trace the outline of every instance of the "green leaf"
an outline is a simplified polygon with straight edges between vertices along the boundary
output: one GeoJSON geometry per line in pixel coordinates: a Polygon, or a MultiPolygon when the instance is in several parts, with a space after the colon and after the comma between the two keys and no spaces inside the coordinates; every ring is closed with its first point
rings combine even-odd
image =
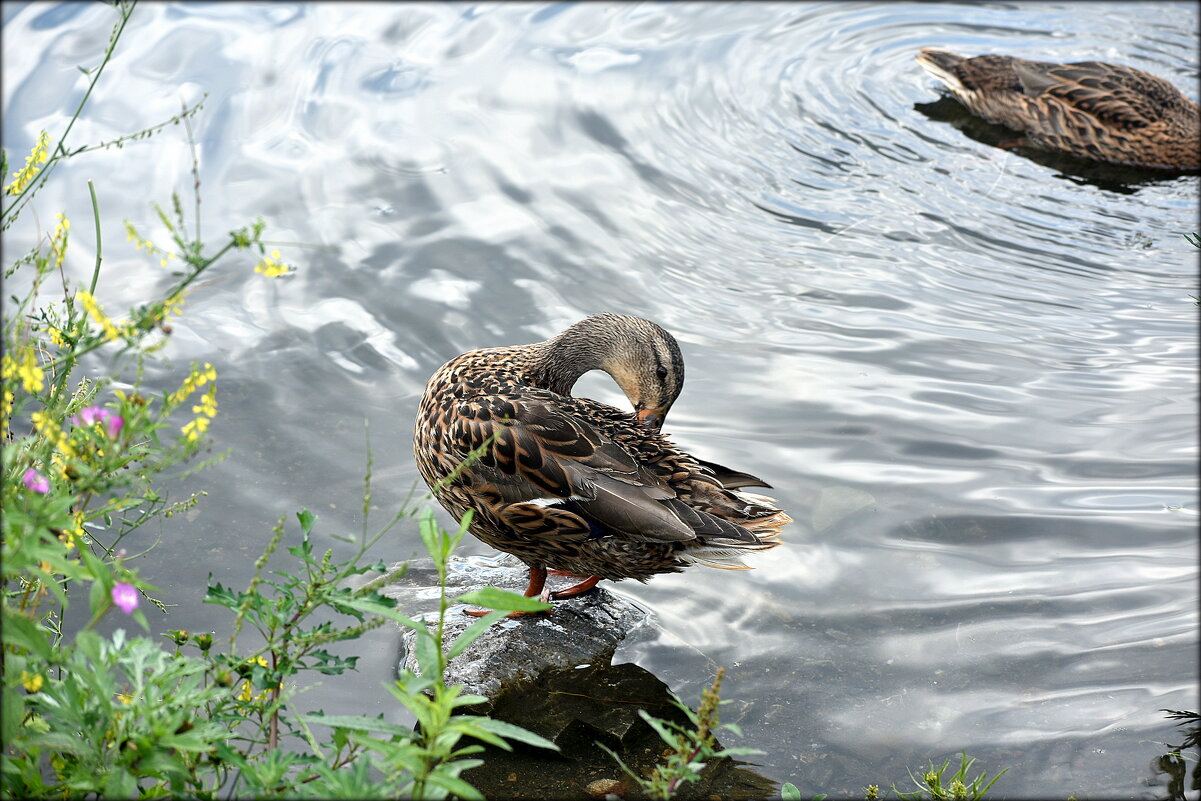
{"type": "Polygon", "coordinates": [[[47,661],[51,661],[52,655],[51,645],[48,639],[48,632],[28,617],[9,609],[5,607],[2,627],[0,633],[4,644],[23,648],[47,661]]]}
{"type": "Polygon", "coordinates": [[[115,766],[108,775],[105,785],[105,796],[112,798],[138,798],[138,788],[136,779],[130,771],[123,767],[115,766]]]}
{"type": "Polygon", "coordinates": [[[65,732],[48,731],[43,733],[34,734],[30,736],[28,742],[30,746],[46,748],[74,755],[79,755],[85,753],[89,750],[89,743],[78,735],[65,732]]]}
{"type": "Polygon", "coordinates": [[[297,518],[300,524],[302,531],[306,536],[310,534],[316,519],[315,515],[306,509],[301,509],[297,514],[297,518]]]}
{"type": "Polygon", "coordinates": [[[23,719],[25,710],[24,695],[11,688],[4,688],[2,694],[3,703],[0,707],[0,738],[6,743],[13,743],[23,719]]]}
{"type": "Polygon", "coordinates": [[[131,613],[131,617],[140,625],[143,630],[148,632],[150,628],[142,610],[140,609],[136,609],[131,613]]]}
{"type": "MultiPolygon", "coordinates": [[[[40,578],[44,587],[54,594],[55,598],[65,611],[69,606],[69,602],[63,587],[66,582],[62,582],[55,576],[44,571],[38,566],[33,566],[28,568],[30,572],[40,578]]],[[[53,562],[51,567],[58,567],[53,562]]]]}
{"type": "Polygon", "coordinates": [[[486,801],[485,796],[464,780],[445,772],[446,765],[439,765],[435,770],[427,776],[427,782],[438,786],[468,801],[486,801]]]}
{"type": "Polygon", "coordinates": [[[474,738],[488,744],[508,751],[512,750],[511,746],[502,738],[489,732],[475,724],[470,716],[458,716],[451,718],[442,730],[444,737],[446,732],[456,732],[462,735],[474,738]]]}
{"type": "Polygon", "coordinates": [[[783,801],[800,801],[801,797],[799,789],[791,783],[787,782],[780,787],[780,796],[783,801]]]}
{"type": "Polygon", "coordinates": [[[438,534],[439,530],[434,516],[431,510],[426,509],[422,512],[419,522],[419,533],[427,552],[436,563],[440,563],[441,552],[438,534]]]}
{"type": "Polygon", "coordinates": [[[432,677],[441,675],[443,665],[441,664],[440,644],[436,641],[435,636],[427,631],[418,631],[415,638],[414,649],[418,664],[423,675],[432,677]]]}
{"type": "Polygon", "coordinates": [[[113,602],[112,597],[108,592],[104,592],[104,582],[98,579],[91,582],[91,586],[88,591],[88,609],[93,617],[100,615],[102,610],[107,609],[113,602]]]}
{"type": "Polygon", "coordinates": [[[536,598],[527,597],[489,586],[475,591],[469,592],[455,599],[455,602],[473,604],[491,609],[509,611],[533,612],[546,611],[552,608],[550,604],[544,603],[536,598]]]}
{"type": "Polygon", "coordinates": [[[502,611],[494,611],[480,618],[469,626],[455,638],[447,652],[446,657],[448,661],[459,655],[487,629],[494,623],[505,617],[506,613],[502,611]]]}
{"type": "Polygon", "coordinates": [[[205,603],[213,603],[222,605],[232,609],[238,609],[240,602],[234,592],[226,588],[219,582],[214,583],[211,572],[208,577],[208,583],[206,595],[203,601],[205,603]]]}
{"type": "Polygon", "coordinates": [[[674,748],[677,744],[675,735],[669,728],[666,721],[661,720],[651,715],[644,710],[640,709],[639,714],[659,735],[666,744],[674,748]]]}
{"type": "Polygon", "coordinates": [[[341,605],[384,618],[398,623],[419,633],[428,631],[426,625],[409,617],[391,606],[385,605],[382,601],[390,600],[381,597],[377,598],[369,597],[354,597],[341,599],[337,602],[341,605]]]}
{"type": "Polygon", "coordinates": [[[712,756],[718,758],[722,757],[746,755],[761,755],[765,753],[764,751],[749,747],[733,747],[723,749],[713,752],[712,756]]]}
{"type": "Polygon", "coordinates": [[[371,732],[380,732],[410,737],[414,734],[412,727],[397,724],[378,718],[369,718],[364,716],[308,714],[299,716],[299,720],[309,724],[317,724],[331,727],[356,731],[371,732]]]}
{"type": "Polygon", "coordinates": [[[478,727],[508,739],[551,750],[559,751],[559,747],[551,741],[512,723],[492,718],[482,717],[477,717],[473,721],[478,727]]]}

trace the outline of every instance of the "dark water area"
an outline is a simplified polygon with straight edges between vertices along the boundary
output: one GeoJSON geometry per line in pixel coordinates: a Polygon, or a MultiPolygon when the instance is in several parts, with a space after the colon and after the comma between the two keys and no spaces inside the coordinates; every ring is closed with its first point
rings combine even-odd
{"type": "MultiPolygon", "coordinates": [[[[1000,133],[962,113],[913,59],[923,45],[1059,61],[1115,60],[1159,74],[1197,98],[1199,11],[1193,3],[149,4],[140,6],[72,138],[78,144],[109,139],[164,120],[207,93],[195,130],[203,195],[203,232],[214,240],[260,215],[296,274],[273,281],[252,273],[253,258],[223,260],[189,297],[166,350],[147,369],[152,386],[175,388],[191,360],[214,363],[220,379],[212,452],[233,449],[224,463],[168,488],[175,500],[202,489],[209,495],[192,513],[143,530],[131,552],[158,545],[135,564],[173,606],[154,629],[229,630],[221,609],[201,603],[208,577],[242,588],[278,517],[306,506],[318,514],[318,548],[358,529],[368,436],[379,524],[419,482],[411,451],[413,414],[429,374],[469,348],[542,340],[591,312],[613,311],[653,318],[680,339],[688,378],[664,430],[697,456],[765,477],[796,522],[750,572],[694,570],[612,588],[655,612],[663,633],[617,651],[692,702],[723,665],[726,720],[740,724],[763,777],[844,798],[965,750],[990,772],[1010,768],[993,793],[1008,797],[1167,797],[1167,778],[1152,765],[1179,731],[1160,709],[1198,709],[1198,253],[1182,236],[1199,228],[1198,177],[1134,174],[998,147],[1000,133]]],[[[171,276],[125,241],[125,218],[156,243],[168,239],[149,204],[190,193],[192,154],[181,128],[66,163],[25,214],[73,219],[69,277],[90,278],[95,249],[86,181],[95,180],[105,223],[100,301],[117,310],[167,288],[171,276]]],[[[76,66],[96,63],[115,20],[103,4],[5,4],[3,142],[16,169],[41,129],[61,131],[85,86],[76,66]]],[[[387,692],[400,636],[380,631],[353,643],[360,671],[324,680],[300,698],[305,708],[406,720],[387,692]]],[[[391,563],[420,553],[416,527],[403,525],[371,554],[391,563]]],[[[576,393],[626,406],[608,376],[588,375],[576,393]]],[[[34,244],[29,225],[5,233],[6,264],[34,244]]]]}

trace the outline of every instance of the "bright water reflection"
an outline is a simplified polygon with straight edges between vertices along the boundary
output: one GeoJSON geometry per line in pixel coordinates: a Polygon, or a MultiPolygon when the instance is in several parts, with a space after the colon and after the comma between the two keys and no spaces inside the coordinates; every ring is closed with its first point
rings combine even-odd
{"type": "MultiPolygon", "coordinates": [[[[207,574],[241,586],[277,515],[308,505],[321,515],[325,535],[358,527],[365,417],[370,419],[378,506],[390,509],[417,479],[409,448],[414,408],[428,374],[468,347],[539,340],[591,311],[617,310],[654,318],[682,340],[690,377],[667,430],[696,454],[768,477],[798,521],[783,547],[746,574],[691,573],[619,588],[657,612],[666,633],[625,653],[689,698],[724,664],[732,711],[770,776],[838,796],[965,748],[991,768],[1012,767],[997,789],[1006,796],[1153,795],[1150,761],[1173,732],[1158,708],[1197,709],[1197,361],[1196,256],[1180,235],[1197,227],[1197,177],[1115,182],[1071,173],[985,144],[924,108],[940,95],[912,57],[923,44],[1061,60],[1110,59],[1152,70],[1196,95],[1198,14],[1195,4],[305,4],[145,4],[77,131],[79,143],[103,140],[164,119],[207,92],[198,126],[206,232],[224,231],[262,213],[275,240],[320,243],[322,250],[285,249],[300,273],[271,283],[230,262],[192,298],[167,351],[175,366],[208,359],[222,371],[216,447],[235,447],[225,465],[193,480],[211,494],[188,525],[170,525],[143,568],[179,606],[156,625],[201,630],[219,625],[200,604],[207,574]]],[[[83,181],[96,178],[106,217],[104,302],[119,306],[166,282],[158,268],[122,246],[124,217],[162,239],[148,205],[190,185],[188,143],[174,133],[69,163],[35,205],[41,216],[90,217],[83,181]]],[[[77,64],[94,61],[112,22],[102,5],[4,6],[4,147],[26,153],[40,127],[58,131],[79,99],[77,64]]],[[[387,678],[394,642],[382,635],[365,646],[361,680],[329,684],[305,698],[332,711],[398,714],[373,687],[387,678]]],[[[89,230],[73,228],[76,276],[91,270],[89,230]]],[[[618,404],[616,387],[588,376],[579,391],[618,404]]],[[[402,559],[417,550],[414,536],[393,541],[381,558],[402,559]]],[[[30,244],[7,238],[6,257],[30,244]]]]}

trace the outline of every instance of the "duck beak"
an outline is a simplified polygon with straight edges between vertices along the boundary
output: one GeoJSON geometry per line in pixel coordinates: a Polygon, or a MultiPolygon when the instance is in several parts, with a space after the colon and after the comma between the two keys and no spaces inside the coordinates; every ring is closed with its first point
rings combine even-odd
{"type": "Polygon", "coordinates": [[[664,421],[668,408],[666,407],[640,409],[636,411],[636,416],[640,424],[657,431],[660,429],[664,421]]]}

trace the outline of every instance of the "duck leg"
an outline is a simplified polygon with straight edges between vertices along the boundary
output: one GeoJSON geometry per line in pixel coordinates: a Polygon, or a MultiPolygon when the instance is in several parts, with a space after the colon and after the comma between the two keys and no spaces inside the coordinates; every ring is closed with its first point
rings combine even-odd
{"type": "MultiPolygon", "coordinates": [[[[544,602],[550,602],[550,593],[545,587],[547,571],[544,567],[529,567],[529,583],[524,593],[525,597],[538,597],[544,602]]],[[[466,609],[463,613],[471,616],[482,617],[494,610],[482,609],[466,609]]],[[[518,617],[544,614],[540,612],[526,612],[512,611],[505,617],[518,617]]]]}
{"type": "Polygon", "coordinates": [[[550,593],[551,598],[557,600],[576,596],[587,592],[594,588],[601,579],[601,576],[591,576],[584,581],[563,590],[550,593]]]}

